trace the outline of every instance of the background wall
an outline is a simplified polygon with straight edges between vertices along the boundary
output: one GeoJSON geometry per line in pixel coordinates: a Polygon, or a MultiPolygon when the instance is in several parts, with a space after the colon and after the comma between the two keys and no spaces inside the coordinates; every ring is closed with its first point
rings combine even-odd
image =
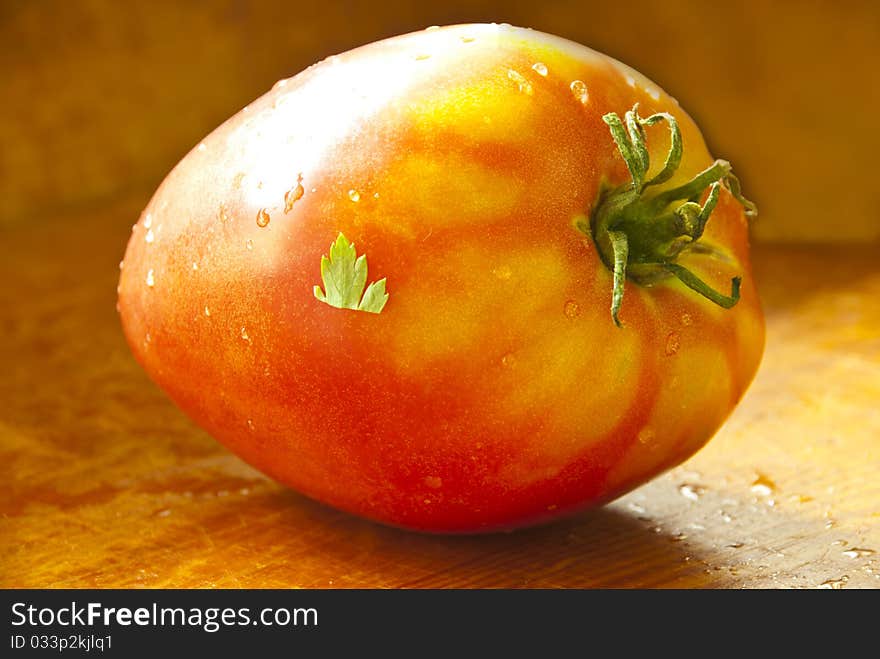
{"type": "Polygon", "coordinates": [[[880,191],[873,164],[880,145],[875,123],[880,105],[880,3],[803,1],[753,2],[681,0],[620,2],[523,0],[485,2],[393,0],[383,2],[218,0],[209,2],[155,1],[151,2],[0,0],[0,226],[23,222],[39,222],[67,208],[80,210],[123,196],[142,195],[144,203],[170,168],[203,136],[274,83],[324,57],[381,38],[438,24],[469,22],[509,22],[565,36],[612,55],[648,75],[678,99],[703,128],[714,154],[732,161],[748,192],[762,210],[754,231],[758,239],[790,241],[880,241],[880,191]]]}

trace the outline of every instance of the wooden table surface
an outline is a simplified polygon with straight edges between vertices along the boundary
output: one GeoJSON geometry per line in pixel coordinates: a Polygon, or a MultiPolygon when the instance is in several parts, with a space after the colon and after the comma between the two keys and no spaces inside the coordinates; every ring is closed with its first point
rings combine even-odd
{"type": "Polygon", "coordinates": [[[144,375],[125,345],[114,308],[117,265],[143,201],[141,197],[0,232],[0,474],[0,587],[499,587],[880,588],[880,477],[880,248],[760,247],[755,250],[757,274],[768,318],[768,343],[762,367],[741,405],[711,443],[690,461],[607,506],[552,525],[514,533],[465,537],[428,536],[382,527],[324,507],[274,483],[241,462],[185,418],[144,375]]]}

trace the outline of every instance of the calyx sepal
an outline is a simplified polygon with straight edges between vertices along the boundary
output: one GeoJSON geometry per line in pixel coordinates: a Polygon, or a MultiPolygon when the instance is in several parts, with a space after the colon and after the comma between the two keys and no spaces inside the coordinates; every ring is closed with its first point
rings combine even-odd
{"type": "Polygon", "coordinates": [[[722,307],[731,309],[739,300],[741,277],[733,277],[729,296],[717,291],[675,260],[686,251],[704,251],[695,248],[718,201],[722,187],[741,203],[748,218],[757,216],[757,207],[742,195],[740,184],[727,160],[717,160],[685,184],[666,189],[649,190],[669,181],[680,167],[683,151],[681,133],[674,115],[663,112],[644,118],[639,116],[637,103],[622,119],[614,112],[602,116],[630,173],[631,181],[615,188],[603,190],[591,216],[589,226],[579,222],[577,227],[591,235],[604,262],[613,273],[611,313],[615,323],[620,327],[619,313],[623,300],[625,279],[629,279],[639,284],[649,284],[668,277],[675,277],[691,289],[722,307]],[[670,131],[670,147],[663,166],[656,175],[647,179],[650,162],[645,128],[665,121],[670,131]]]}

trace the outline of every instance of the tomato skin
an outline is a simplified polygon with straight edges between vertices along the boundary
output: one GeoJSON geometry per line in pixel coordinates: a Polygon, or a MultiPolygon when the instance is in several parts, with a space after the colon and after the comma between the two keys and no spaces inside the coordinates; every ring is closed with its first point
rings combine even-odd
{"type": "MultiPolygon", "coordinates": [[[[601,116],[640,104],[642,116],[662,110],[674,114],[683,129],[684,161],[671,185],[685,181],[712,162],[698,128],[668,95],[635,71],[578,44],[534,31],[495,25],[465,25],[436,29],[375,43],[326,60],[277,86],[215,130],[174,168],[153,197],[132,232],[120,281],[119,307],[124,331],[135,357],[181,409],[231,450],[269,476],[317,500],[384,523],[433,532],[467,532],[524,526],[608,501],[689,457],[715,433],[752,380],[763,351],[764,325],[749,263],[747,223],[741,207],[725,190],[701,240],[726,252],[728,260],[692,254],[681,261],[722,291],[736,275],[743,277],[742,298],[732,310],[723,310],[674,281],[648,287],[627,282],[619,329],[610,317],[611,276],[590,238],[574,228],[575,217],[589,213],[603,185],[620,185],[630,179],[601,116]],[[380,315],[339,309],[318,302],[312,288],[321,283],[320,260],[340,231],[368,258],[369,282],[385,276],[390,299],[380,315]]],[[[650,128],[651,162],[662,163],[670,140],[663,128],[650,128]]]]}

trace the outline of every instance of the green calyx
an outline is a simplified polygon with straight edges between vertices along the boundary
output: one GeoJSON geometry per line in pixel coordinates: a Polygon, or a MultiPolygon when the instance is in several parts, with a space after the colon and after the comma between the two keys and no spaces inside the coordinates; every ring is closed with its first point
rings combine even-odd
{"type": "Polygon", "coordinates": [[[620,326],[618,315],[623,299],[626,277],[640,285],[648,285],[673,275],[691,289],[722,307],[730,308],[738,302],[741,278],[732,278],[730,296],[715,290],[686,268],[675,262],[687,250],[713,253],[712,249],[697,244],[718,201],[722,185],[743,205],[747,218],[756,216],[757,210],[754,204],[742,196],[738,179],[732,174],[730,162],[718,160],[685,184],[667,189],[653,188],[670,180],[680,166],[683,148],[680,130],[674,117],[668,113],[658,113],[645,118],[639,116],[637,103],[622,120],[615,112],[602,116],[631,174],[632,182],[603,191],[593,210],[589,225],[578,223],[578,228],[592,237],[603,261],[614,274],[611,312],[614,323],[620,326]],[[662,169],[652,178],[646,179],[650,164],[644,128],[666,121],[671,135],[670,148],[662,169]],[[708,189],[705,201],[700,202],[708,189]]]}

